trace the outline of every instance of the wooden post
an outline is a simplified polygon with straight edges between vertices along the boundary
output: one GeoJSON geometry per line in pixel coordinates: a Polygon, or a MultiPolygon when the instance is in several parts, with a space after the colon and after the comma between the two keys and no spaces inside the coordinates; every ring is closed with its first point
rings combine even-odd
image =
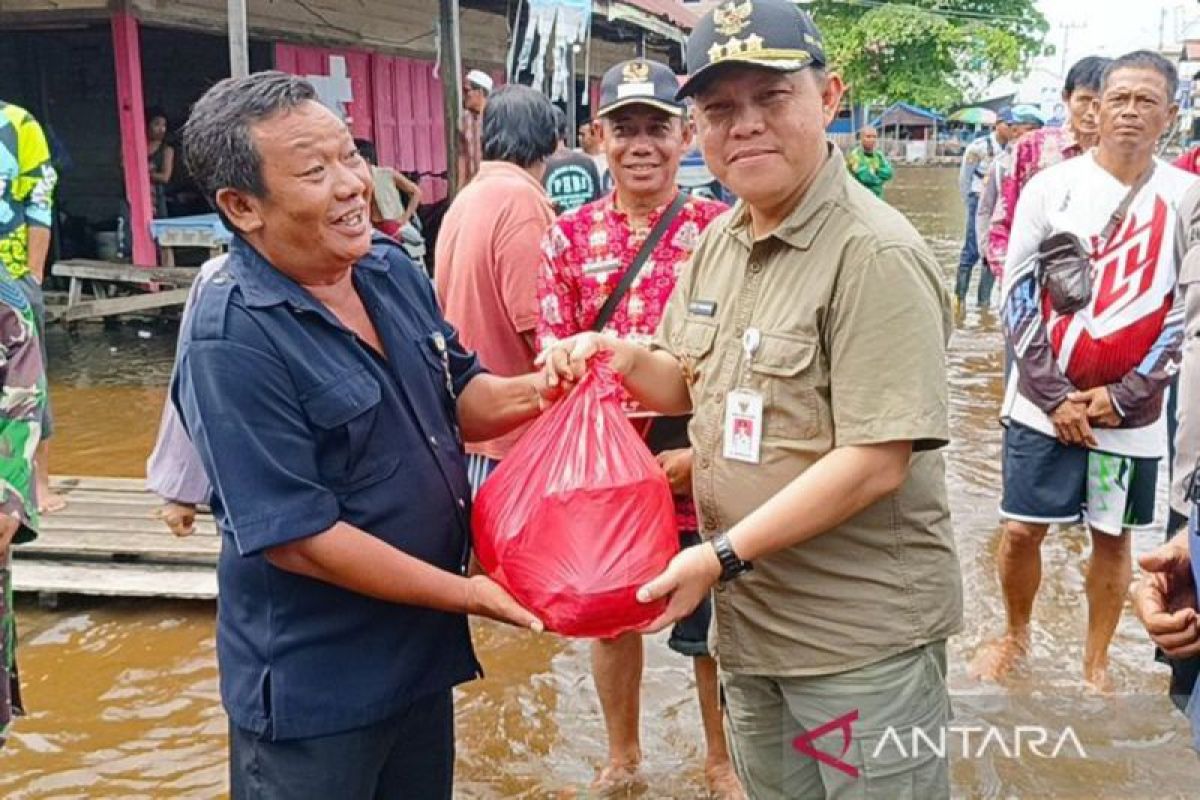
{"type": "Polygon", "coordinates": [[[459,0],[439,0],[439,19],[440,51],[439,72],[442,85],[449,195],[452,199],[458,191],[459,122],[462,109],[462,74],[459,33],[459,0]]]}
{"type": "Polygon", "coordinates": [[[569,88],[566,112],[567,124],[567,132],[566,143],[568,147],[575,147],[577,143],[577,109],[579,98],[576,80],[576,52],[579,47],[577,43],[569,43],[568,48],[568,63],[570,71],[569,88]]]}
{"type": "Polygon", "coordinates": [[[246,0],[228,0],[227,4],[230,71],[231,76],[235,78],[246,77],[249,73],[249,63],[246,0]]]}
{"type": "Polygon", "coordinates": [[[113,12],[111,20],[117,89],[117,102],[121,139],[125,192],[129,208],[133,263],[141,265],[156,265],[156,252],[149,228],[153,216],[149,173],[142,76],[140,57],[139,22],[126,7],[113,12]]]}

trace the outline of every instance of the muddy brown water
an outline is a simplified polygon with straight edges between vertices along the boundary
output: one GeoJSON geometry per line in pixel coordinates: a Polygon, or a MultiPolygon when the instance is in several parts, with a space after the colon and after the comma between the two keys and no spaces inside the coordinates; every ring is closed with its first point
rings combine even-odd
{"type": "MultiPolygon", "coordinates": [[[[1154,664],[1144,634],[1128,612],[1121,621],[1112,650],[1117,696],[1098,700],[1082,692],[1079,670],[1086,610],[1082,588],[1088,537],[1079,528],[1052,533],[1045,547],[1045,577],[1037,608],[1032,663],[1004,688],[977,686],[966,677],[965,665],[984,637],[1001,625],[1002,609],[994,567],[999,477],[999,431],[995,418],[1001,391],[1001,339],[994,316],[970,310],[953,340],[950,358],[953,442],[947,451],[951,498],[966,591],[966,627],[950,644],[951,682],[958,717],[945,738],[956,797],[1195,797],[1200,762],[1188,745],[1186,725],[1165,699],[1165,668],[1154,664]]],[[[42,610],[28,598],[19,603],[22,672],[30,716],[16,722],[8,748],[0,752],[0,798],[211,798],[225,796],[226,720],[218,702],[212,603],[67,599],[55,610],[42,610]]],[[[466,798],[542,798],[585,787],[604,753],[603,725],[589,676],[586,645],[476,623],[474,636],[488,678],[461,687],[457,708],[459,755],[456,795],[466,798]]],[[[93,327],[73,341],[57,330],[51,337],[51,372],[58,427],[51,464],[56,473],[139,476],[154,436],[174,346],[171,329],[135,325],[108,332],[93,327]]],[[[668,650],[662,636],[647,641],[642,730],[647,785],[639,797],[692,798],[703,796],[700,725],[688,664],[668,650]]],[[[929,239],[952,285],[963,220],[952,169],[900,169],[888,196],[929,239]]],[[[1161,530],[1136,536],[1136,553],[1155,546],[1161,530]]],[[[925,743],[904,741],[890,746],[930,752],[925,743]]]]}

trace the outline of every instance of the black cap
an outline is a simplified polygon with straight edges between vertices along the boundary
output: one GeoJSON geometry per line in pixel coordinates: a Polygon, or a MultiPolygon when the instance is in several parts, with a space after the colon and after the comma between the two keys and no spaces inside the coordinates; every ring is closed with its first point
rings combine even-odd
{"type": "Polygon", "coordinates": [[[674,72],[666,65],[644,59],[634,59],[619,63],[606,71],[601,80],[598,116],[604,116],[622,107],[637,104],[653,106],[673,115],[683,115],[683,103],[675,98],[679,83],[674,72]]]}
{"type": "Polygon", "coordinates": [[[729,64],[748,64],[783,72],[792,72],[808,67],[823,67],[826,63],[821,34],[808,14],[788,0],[726,0],[705,14],[692,31],[687,41],[687,58],[688,78],[676,95],[680,100],[694,94],[713,74],[717,68],[729,64]]]}

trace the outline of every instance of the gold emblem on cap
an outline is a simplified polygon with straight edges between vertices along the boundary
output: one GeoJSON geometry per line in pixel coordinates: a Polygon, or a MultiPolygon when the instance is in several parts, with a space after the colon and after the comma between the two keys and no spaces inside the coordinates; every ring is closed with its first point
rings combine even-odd
{"type": "Polygon", "coordinates": [[[739,3],[733,0],[714,9],[713,15],[714,25],[717,32],[723,36],[730,37],[739,33],[749,24],[749,18],[753,11],[752,0],[739,3]]]}
{"type": "Polygon", "coordinates": [[[631,61],[624,66],[622,71],[624,83],[643,83],[648,81],[650,76],[650,66],[648,62],[640,61],[631,61]]]}
{"type": "Polygon", "coordinates": [[[749,54],[763,50],[763,38],[756,34],[752,34],[744,38],[733,37],[723,44],[714,44],[708,52],[710,62],[715,62],[745,53],[749,54]]]}

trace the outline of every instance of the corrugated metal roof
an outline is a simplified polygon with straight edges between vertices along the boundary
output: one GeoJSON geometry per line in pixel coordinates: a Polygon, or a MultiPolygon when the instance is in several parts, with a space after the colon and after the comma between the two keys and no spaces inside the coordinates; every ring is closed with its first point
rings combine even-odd
{"type": "Polygon", "coordinates": [[[676,0],[620,0],[620,1],[665,20],[681,28],[686,31],[690,31],[700,19],[701,12],[676,0]]]}

